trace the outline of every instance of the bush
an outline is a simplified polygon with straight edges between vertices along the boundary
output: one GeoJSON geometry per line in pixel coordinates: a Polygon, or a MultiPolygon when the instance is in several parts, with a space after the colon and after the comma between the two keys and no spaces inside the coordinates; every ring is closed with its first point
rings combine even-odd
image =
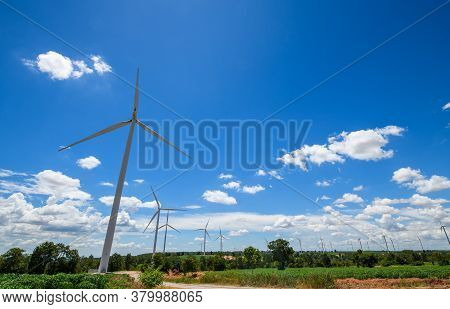
{"type": "Polygon", "coordinates": [[[120,271],[125,269],[125,263],[124,259],[120,254],[116,253],[114,253],[110,258],[108,268],[108,272],[120,271]]]}
{"type": "Polygon", "coordinates": [[[142,273],[141,273],[140,277],[139,277],[142,284],[147,288],[154,288],[157,286],[161,285],[163,281],[163,273],[158,270],[154,269],[149,269],[142,273]]]}
{"type": "Polygon", "coordinates": [[[183,259],[181,263],[181,271],[184,273],[194,272],[198,271],[199,267],[199,265],[198,261],[195,257],[191,255],[183,259]]]}
{"type": "Polygon", "coordinates": [[[324,274],[311,274],[306,276],[302,281],[303,281],[303,285],[307,287],[307,288],[316,289],[332,289],[336,287],[335,282],[335,280],[333,276],[327,273],[322,273],[324,274]]]}

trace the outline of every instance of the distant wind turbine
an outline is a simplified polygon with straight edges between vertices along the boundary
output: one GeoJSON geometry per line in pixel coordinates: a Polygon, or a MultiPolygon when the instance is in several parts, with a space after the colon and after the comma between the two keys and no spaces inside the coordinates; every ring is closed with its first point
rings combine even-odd
{"type": "Polygon", "coordinates": [[[422,242],[418,234],[417,237],[418,239],[423,252],[425,252],[422,242]]]}
{"type": "Polygon", "coordinates": [[[297,239],[299,243],[300,252],[303,252],[301,239],[299,238],[297,238],[297,239]]]}
{"type": "Polygon", "coordinates": [[[207,224],[206,222],[205,228],[196,229],[196,231],[201,231],[205,232],[202,234],[204,234],[203,241],[203,255],[206,255],[206,237],[207,235],[210,239],[210,236],[207,230],[207,229],[210,219],[208,219],[207,224]]]}
{"type": "Polygon", "coordinates": [[[392,238],[390,237],[388,238],[390,239],[393,249],[393,251],[396,251],[394,243],[392,238]]]}
{"type": "Polygon", "coordinates": [[[219,235],[216,239],[216,240],[220,239],[220,252],[223,252],[223,239],[228,239],[224,236],[223,235],[220,227],[219,230],[219,235]]]}
{"type": "Polygon", "coordinates": [[[166,212],[166,223],[163,225],[159,227],[159,229],[164,228],[165,228],[164,241],[163,249],[163,253],[165,253],[166,248],[166,244],[168,228],[170,228],[175,231],[179,233],[181,232],[175,228],[168,223],[169,221],[169,215],[170,211],[185,211],[187,210],[172,208],[163,208],[160,210],[165,210],[166,212]]]}
{"type": "Polygon", "coordinates": [[[361,244],[361,240],[359,237],[358,239],[360,246],[361,251],[363,251],[362,242],[361,244]]]}
{"type": "Polygon", "coordinates": [[[113,203],[103,247],[102,254],[98,271],[102,273],[107,272],[108,265],[114,237],[117,220],[127,167],[128,163],[135,125],[138,124],[143,129],[155,137],[174,148],[181,153],[187,156],[187,154],[153,130],[144,124],[137,118],[139,95],[139,68],[136,75],[136,81],[132,116],[130,120],[120,122],[110,126],[82,139],[60,149],[59,151],[65,150],[78,144],[83,142],[113,131],[124,126],[129,125],[129,131],[123,155],[113,203]]]}
{"type": "Polygon", "coordinates": [[[387,252],[389,252],[389,248],[387,243],[386,236],[384,235],[382,235],[383,238],[385,243],[387,252]]]}
{"type": "Polygon", "coordinates": [[[441,232],[444,232],[448,241],[448,242],[450,246],[450,240],[448,235],[446,231],[446,226],[441,224],[441,228],[440,226],[441,232]]]}
{"type": "Polygon", "coordinates": [[[323,239],[321,236],[320,239],[322,251],[323,253],[325,251],[325,247],[324,244],[323,239]]]}

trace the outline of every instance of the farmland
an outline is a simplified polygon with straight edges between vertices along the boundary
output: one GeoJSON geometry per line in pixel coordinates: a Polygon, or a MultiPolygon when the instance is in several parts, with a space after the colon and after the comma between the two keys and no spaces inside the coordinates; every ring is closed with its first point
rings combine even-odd
{"type": "Polygon", "coordinates": [[[259,287],[268,287],[291,288],[301,287],[310,288],[335,288],[335,279],[340,279],[351,278],[364,280],[371,279],[401,279],[410,278],[433,279],[450,279],[450,266],[440,266],[426,265],[424,266],[401,266],[379,267],[370,268],[366,267],[344,267],[324,268],[320,267],[312,268],[289,268],[285,270],[269,269],[252,269],[217,271],[209,271],[197,276],[169,277],[165,279],[176,282],[193,283],[204,283],[259,287]]]}

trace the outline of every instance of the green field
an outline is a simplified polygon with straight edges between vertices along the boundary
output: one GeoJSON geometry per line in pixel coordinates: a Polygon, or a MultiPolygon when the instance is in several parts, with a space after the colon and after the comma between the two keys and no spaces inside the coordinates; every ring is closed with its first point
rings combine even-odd
{"type": "Polygon", "coordinates": [[[117,288],[139,288],[128,275],[123,275],[109,274],[103,275],[81,274],[68,274],[46,275],[36,275],[24,274],[20,275],[14,274],[4,274],[0,276],[0,289],[94,289],[117,288]]]}
{"type": "Polygon", "coordinates": [[[172,281],[190,283],[205,283],[246,286],[263,287],[297,287],[301,286],[312,287],[333,287],[334,279],[350,278],[361,279],[382,278],[386,279],[409,278],[429,278],[446,279],[450,278],[450,266],[439,266],[427,265],[425,266],[402,266],[380,267],[369,268],[359,267],[311,268],[292,268],[281,271],[276,269],[232,270],[222,271],[213,271],[205,272],[203,276],[195,278],[187,276],[172,279],[172,281]]]}

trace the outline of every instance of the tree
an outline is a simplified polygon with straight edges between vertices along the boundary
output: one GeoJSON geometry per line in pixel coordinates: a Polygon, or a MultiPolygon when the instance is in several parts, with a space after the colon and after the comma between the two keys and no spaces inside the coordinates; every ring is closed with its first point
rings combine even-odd
{"type": "Polygon", "coordinates": [[[79,271],[80,258],[77,250],[71,250],[70,247],[61,243],[55,244],[52,242],[45,242],[35,248],[30,258],[28,266],[28,272],[35,274],[54,274],[62,272],[63,273],[75,273],[79,271]]]}
{"type": "Polygon", "coordinates": [[[278,269],[283,271],[286,267],[286,265],[292,257],[294,253],[294,252],[293,248],[289,246],[289,242],[283,239],[278,239],[274,241],[272,241],[268,244],[268,248],[272,254],[273,255],[273,259],[278,262],[278,269]]]}
{"type": "Polygon", "coordinates": [[[19,274],[27,272],[27,257],[23,254],[25,250],[18,248],[12,248],[2,255],[1,259],[2,261],[0,267],[0,273],[14,273],[19,274]]]}
{"type": "Polygon", "coordinates": [[[119,254],[118,253],[114,253],[110,258],[108,268],[108,272],[112,272],[117,271],[124,270],[125,266],[124,258],[119,254]]]}
{"type": "Polygon", "coordinates": [[[125,265],[125,269],[127,270],[131,270],[133,267],[134,266],[133,259],[132,255],[129,253],[128,253],[125,258],[125,262],[124,260],[125,265]]]}
{"type": "Polygon", "coordinates": [[[260,251],[252,246],[248,246],[250,247],[245,248],[243,254],[245,263],[247,268],[253,269],[260,265],[262,260],[262,256],[260,251]]]}
{"type": "Polygon", "coordinates": [[[189,256],[183,259],[181,263],[181,271],[185,274],[190,272],[194,272],[198,271],[199,267],[199,264],[197,258],[194,257],[196,256],[189,255],[189,256]]]}

